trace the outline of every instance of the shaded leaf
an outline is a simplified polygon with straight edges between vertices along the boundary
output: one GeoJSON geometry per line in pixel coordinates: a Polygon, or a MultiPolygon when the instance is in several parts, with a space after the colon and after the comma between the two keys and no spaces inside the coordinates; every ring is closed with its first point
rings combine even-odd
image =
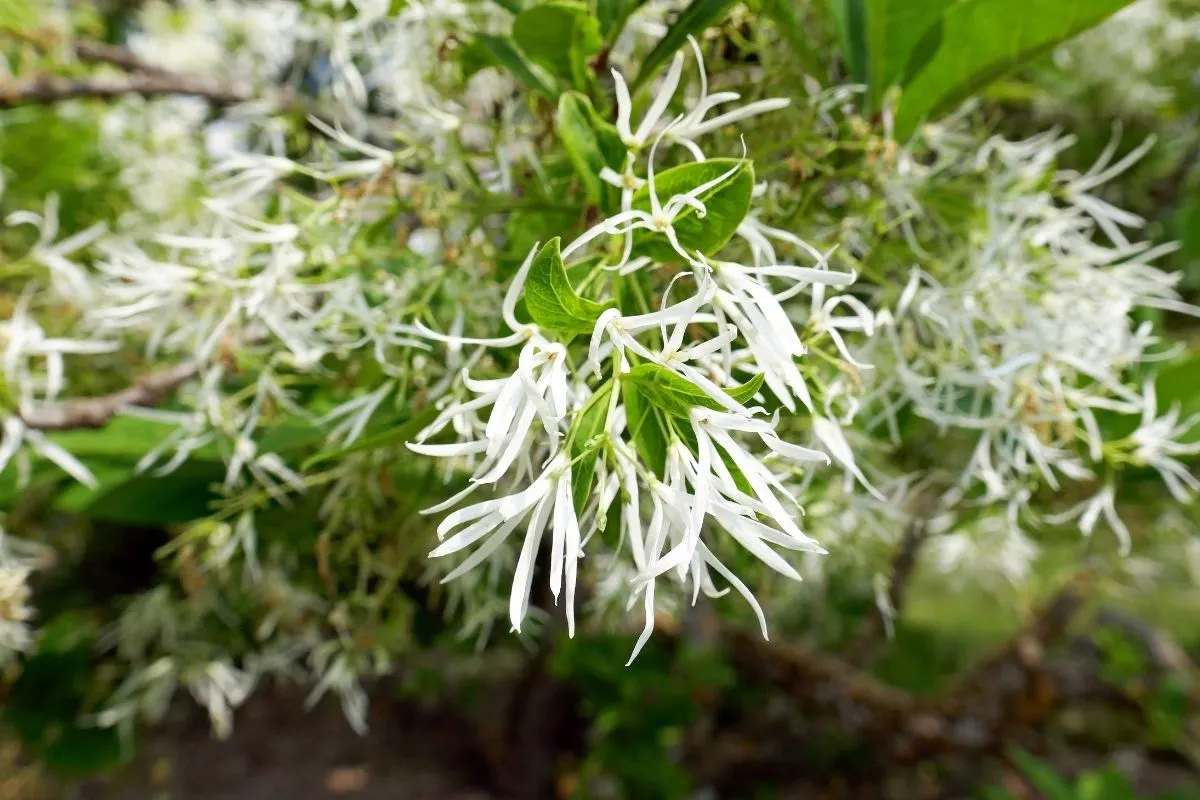
{"type": "Polygon", "coordinates": [[[91,727],[82,723],[81,718],[98,699],[94,697],[96,658],[91,645],[99,631],[88,618],[78,613],[65,613],[54,618],[43,630],[38,649],[24,661],[21,673],[15,682],[3,708],[4,718],[20,737],[26,747],[51,769],[69,776],[84,776],[110,769],[122,763],[128,754],[122,746],[115,729],[91,727]]]}
{"type": "Polygon", "coordinates": [[[582,5],[565,2],[542,2],[520,12],[514,21],[512,31],[513,39],[530,60],[544,68],[553,75],[581,88],[587,84],[588,73],[587,58],[600,49],[601,43],[598,23],[582,5]]]}
{"type": "Polygon", "coordinates": [[[707,28],[721,21],[737,0],[693,0],[689,5],[670,26],[664,36],[644,59],[637,75],[632,84],[632,88],[638,88],[655,74],[686,42],[689,35],[699,36],[707,28]]]}
{"type": "Polygon", "coordinates": [[[622,384],[622,396],[626,413],[626,424],[630,437],[641,460],[645,464],[660,478],[665,478],[665,464],[668,444],[671,440],[671,428],[666,418],[644,397],[636,384],[622,384]]]}
{"type": "Polygon", "coordinates": [[[933,54],[931,50],[915,54],[915,47],[940,18],[947,8],[958,0],[923,0],[919,3],[908,0],[866,0],[866,51],[869,55],[869,65],[865,75],[869,83],[871,105],[876,108],[885,90],[906,77],[906,69],[915,74],[923,68],[933,54]]]}
{"type": "Polygon", "coordinates": [[[595,11],[599,26],[600,33],[604,40],[610,42],[614,41],[623,28],[630,15],[644,4],[645,0],[596,0],[595,11]]]}
{"type": "Polygon", "coordinates": [[[463,48],[460,57],[466,74],[470,75],[487,66],[498,66],[507,70],[519,81],[536,92],[551,100],[555,100],[560,92],[552,76],[546,73],[545,69],[533,63],[521,49],[510,39],[493,35],[479,34],[467,45],[463,48]]]}
{"type": "Polygon", "coordinates": [[[577,415],[569,437],[569,450],[572,460],[572,483],[575,508],[581,513],[591,493],[592,484],[599,453],[598,449],[587,451],[589,442],[604,431],[607,421],[611,397],[615,382],[610,380],[596,391],[577,415]]]}
{"type": "Polygon", "coordinates": [[[598,203],[602,201],[609,189],[608,185],[600,179],[599,174],[605,166],[619,172],[622,168],[622,160],[626,151],[616,127],[601,119],[586,96],[574,91],[563,93],[559,100],[556,124],[559,136],[573,165],[583,181],[591,201],[598,203]]]}

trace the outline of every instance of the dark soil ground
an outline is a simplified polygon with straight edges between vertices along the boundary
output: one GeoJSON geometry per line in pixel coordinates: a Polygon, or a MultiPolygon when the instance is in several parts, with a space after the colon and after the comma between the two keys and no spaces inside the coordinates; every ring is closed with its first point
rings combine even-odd
{"type": "Polygon", "coordinates": [[[323,800],[344,796],[356,800],[492,800],[496,796],[478,787],[486,785],[486,774],[471,746],[471,731],[443,718],[433,719],[418,709],[396,702],[372,701],[369,736],[360,736],[348,726],[337,703],[327,702],[305,712],[302,695],[284,690],[258,692],[238,714],[232,735],[224,742],[214,738],[206,715],[192,704],[180,704],[141,751],[136,761],[115,777],[72,786],[64,800],[323,800]]]}

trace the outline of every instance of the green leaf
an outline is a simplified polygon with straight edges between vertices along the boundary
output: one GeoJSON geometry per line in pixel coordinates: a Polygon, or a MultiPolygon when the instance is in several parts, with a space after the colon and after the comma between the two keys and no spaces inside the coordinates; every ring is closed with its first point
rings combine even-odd
{"type": "MultiPolygon", "coordinates": [[[[701,194],[698,198],[705,205],[706,214],[701,218],[691,206],[685,206],[674,219],[673,226],[681,246],[688,252],[700,251],[706,255],[714,254],[729,241],[749,210],[755,180],[753,166],[749,160],[721,158],[677,166],[655,175],[655,192],[661,203],[665,204],[673,196],[687,193],[737,167],[724,181],[701,194]]],[[[679,261],[679,256],[669,243],[665,234],[640,231],[634,238],[638,252],[663,261],[679,261]]],[[[632,202],[634,208],[646,211],[651,209],[648,183],[635,193],[632,202]]]]}
{"type": "Polygon", "coordinates": [[[805,72],[811,75],[821,74],[822,70],[814,45],[816,41],[797,16],[795,0],[762,0],[761,5],[764,14],[771,19],[788,44],[789,55],[797,59],[805,72]]]}
{"type": "Polygon", "coordinates": [[[645,0],[595,0],[595,12],[599,25],[600,33],[606,42],[614,42],[631,14],[644,4],[645,0]]]}
{"type": "Polygon", "coordinates": [[[350,445],[332,450],[320,452],[308,459],[302,466],[305,471],[315,465],[354,454],[401,444],[413,438],[420,430],[433,421],[437,414],[437,409],[432,405],[426,407],[405,421],[392,424],[386,429],[374,434],[361,437],[350,445]]]}
{"type": "Polygon", "coordinates": [[[542,2],[522,11],[514,20],[512,34],[515,42],[535,64],[540,65],[553,75],[581,88],[587,85],[589,76],[587,58],[599,50],[601,45],[598,23],[582,5],[565,2],[542,2]]]}
{"type": "MultiPolygon", "coordinates": [[[[1166,414],[1174,408],[1179,408],[1180,420],[1200,413],[1200,354],[1191,354],[1160,369],[1155,379],[1155,390],[1159,414],[1166,414]]],[[[1200,442],[1200,423],[1178,438],[1180,444],[1189,444],[1200,442]]]]}
{"type": "Polygon", "coordinates": [[[36,26],[39,20],[39,15],[34,0],[5,0],[0,5],[0,31],[7,30],[14,30],[18,31],[36,26]]]}
{"type": "MultiPolygon", "coordinates": [[[[653,363],[645,363],[635,367],[621,377],[623,385],[632,387],[654,407],[673,417],[687,418],[693,408],[697,406],[721,411],[722,406],[697,386],[663,366],[653,363]]],[[[757,393],[763,382],[763,375],[759,374],[743,385],[725,390],[736,402],[743,403],[757,393]]]]}
{"type": "Polygon", "coordinates": [[[689,35],[699,36],[706,28],[721,21],[737,0],[692,0],[689,6],[684,10],[670,27],[664,36],[644,59],[631,88],[636,89],[654,75],[686,42],[689,35]]]}
{"type": "Polygon", "coordinates": [[[867,43],[865,0],[827,0],[828,7],[834,20],[841,49],[852,79],[857,83],[867,83],[869,70],[867,43]]]}
{"type": "Polygon", "coordinates": [[[122,746],[115,729],[89,727],[79,720],[98,700],[95,689],[97,660],[91,645],[98,632],[94,623],[82,614],[70,612],[55,617],[43,630],[38,649],[24,661],[21,673],[13,685],[3,709],[4,718],[32,753],[53,770],[68,776],[85,776],[113,768],[123,762],[128,754],[122,746]]]}
{"type": "Polygon", "coordinates": [[[1099,22],[1128,4],[1131,0],[962,0],[947,8],[942,16],[925,31],[907,57],[902,98],[896,121],[896,137],[907,138],[926,117],[950,108],[1018,65],[1099,22]]]}
{"type": "Polygon", "coordinates": [[[604,431],[607,421],[611,398],[615,382],[610,380],[597,390],[587,402],[576,418],[569,436],[569,450],[572,460],[572,482],[574,502],[577,512],[581,513],[591,493],[594,474],[599,454],[598,448],[587,451],[589,442],[604,431]]]}
{"type": "Polygon", "coordinates": [[[744,405],[752,399],[758,393],[762,386],[766,376],[762,373],[754,375],[750,380],[739,386],[725,389],[726,393],[733,399],[740,404],[744,405]]]}
{"type": "Polygon", "coordinates": [[[559,100],[556,124],[559,136],[573,165],[583,181],[592,202],[599,203],[605,196],[609,187],[598,175],[605,166],[621,172],[625,148],[615,127],[600,118],[587,97],[577,92],[563,92],[559,100]]]}
{"type": "Polygon", "coordinates": [[[508,70],[517,80],[536,92],[553,101],[558,97],[559,90],[553,77],[546,72],[544,68],[533,63],[528,57],[511,39],[479,33],[469,44],[464,47],[460,56],[466,75],[470,75],[487,66],[498,66],[508,70]]]}
{"type": "Polygon", "coordinates": [[[665,464],[668,445],[672,438],[671,427],[666,418],[644,397],[636,384],[623,383],[621,392],[626,412],[626,425],[640,459],[660,478],[665,478],[665,464]]]}
{"type": "Polygon", "coordinates": [[[1075,796],[1076,800],[1135,800],[1138,796],[1128,778],[1115,768],[1110,767],[1102,770],[1084,772],[1078,779],[1075,796]]]}
{"type": "Polygon", "coordinates": [[[560,238],[556,237],[545,244],[535,257],[526,280],[523,295],[526,307],[533,321],[543,328],[571,336],[592,331],[598,318],[608,306],[582,298],[574,290],[567,275],[560,253],[560,238]]]}
{"type": "Polygon", "coordinates": [[[869,66],[864,77],[870,85],[870,105],[877,109],[884,92],[891,86],[900,82],[909,68],[915,75],[928,60],[932,52],[914,53],[915,48],[925,34],[939,20],[947,8],[958,0],[923,0],[917,3],[910,0],[866,0],[866,45],[865,52],[869,53],[869,66]]]}
{"type": "Polygon", "coordinates": [[[1060,776],[1053,767],[1021,750],[1015,750],[1011,755],[1013,760],[1037,790],[1046,796],[1048,800],[1074,800],[1074,791],[1064,778],[1060,776]]]}

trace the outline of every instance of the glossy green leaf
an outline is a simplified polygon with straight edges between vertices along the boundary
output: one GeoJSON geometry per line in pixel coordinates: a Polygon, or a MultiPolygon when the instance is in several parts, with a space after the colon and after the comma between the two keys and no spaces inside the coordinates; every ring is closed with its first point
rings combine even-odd
{"type": "Polygon", "coordinates": [[[623,382],[621,391],[626,413],[626,426],[632,441],[641,461],[661,478],[665,477],[665,464],[668,446],[672,437],[671,429],[667,418],[651,404],[641,392],[637,385],[623,382]]]}
{"type": "Polygon", "coordinates": [[[561,241],[557,236],[544,245],[535,257],[526,280],[523,295],[526,307],[533,321],[543,328],[569,336],[591,332],[599,316],[608,306],[582,298],[575,292],[566,273],[560,251],[561,241]]]}
{"type": "Polygon", "coordinates": [[[498,66],[507,70],[519,81],[534,91],[551,100],[555,100],[560,92],[553,77],[542,67],[534,63],[511,39],[494,35],[478,34],[463,50],[460,57],[465,72],[469,75],[487,66],[498,66]]]}
{"type": "Polygon", "coordinates": [[[577,416],[569,435],[569,450],[572,460],[572,483],[575,508],[581,513],[591,493],[594,474],[600,451],[595,448],[588,450],[589,442],[604,431],[606,426],[614,382],[608,381],[594,393],[577,416]]]}
{"type": "Polygon", "coordinates": [[[896,120],[896,136],[906,139],[926,117],[949,109],[1020,64],[1096,24],[1128,4],[1130,0],[962,0],[947,7],[945,13],[924,32],[907,57],[902,98],[896,120]]]}
{"type": "MultiPolygon", "coordinates": [[[[694,407],[722,410],[722,406],[697,386],[663,366],[653,363],[643,363],[622,376],[623,385],[633,387],[653,406],[671,416],[686,418],[694,407]]],[[[737,402],[742,403],[754,396],[762,386],[763,376],[759,374],[744,384],[725,391],[737,402]]]]}
{"type": "MultiPolygon", "coordinates": [[[[722,182],[699,195],[698,199],[705,205],[706,213],[702,218],[692,206],[685,206],[674,219],[673,226],[681,246],[688,252],[700,251],[706,255],[714,254],[729,241],[749,210],[755,177],[752,162],[745,160],[720,158],[677,166],[655,175],[655,191],[660,203],[665,205],[672,196],[684,194],[738,167],[722,182]]],[[[678,261],[680,257],[671,246],[664,234],[641,231],[635,238],[637,251],[662,261],[678,261]]],[[[635,193],[632,207],[647,211],[652,210],[648,183],[635,193]]]]}
{"type": "Polygon", "coordinates": [[[913,52],[924,35],[956,0],[923,0],[916,2],[909,0],[865,0],[866,44],[862,52],[868,55],[869,63],[863,74],[863,79],[869,83],[871,104],[876,108],[887,88],[901,82],[907,70],[918,73],[932,53],[913,52]]]}
{"type": "Polygon", "coordinates": [[[591,202],[600,203],[609,190],[608,185],[600,179],[599,174],[603,168],[608,167],[620,172],[626,150],[615,127],[600,117],[587,97],[577,92],[564,92],[559,100],[556,122],[559,138],[587,190],[591,202]]]}
{"type": "Polygon", "coordinates": [[[587,85],[588,77],[587,58],[599,50],[601,45],[598,22],[583,5],[565,2],[542,2],[522,11],[514,20],[512,32],[513,39],[529,59],[555,76],[581,88],[587,85]]]}
{"type": "Polygon", "coordinates": [[[688,7],[673,22],[664,36],[644,59],[631,88],[636,89],[654,76],[665,63],[669,61],[676,51],[686,44],[689,34],[699,38],[705,29],[722,21],[730,8],[735,4],[736,0],[692,0],[688,7]]]}

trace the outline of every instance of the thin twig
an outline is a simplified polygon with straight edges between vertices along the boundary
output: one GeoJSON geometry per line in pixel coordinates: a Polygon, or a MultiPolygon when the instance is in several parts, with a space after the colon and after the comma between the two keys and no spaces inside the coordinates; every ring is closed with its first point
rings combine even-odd
{"type": "Polygon", "coordinates": [[[68,401],[61,406],[31,409],[21,413],[22,420],[28,428],[48,431],[103,427],[116,415],[124,409],[135,406],[152,407],[161,403],[180,386],[198,374],[199,365],[195,363],[186,363],[140,377],[132,386],[112,394],[91,398],[77,398],[68,401]]]}

